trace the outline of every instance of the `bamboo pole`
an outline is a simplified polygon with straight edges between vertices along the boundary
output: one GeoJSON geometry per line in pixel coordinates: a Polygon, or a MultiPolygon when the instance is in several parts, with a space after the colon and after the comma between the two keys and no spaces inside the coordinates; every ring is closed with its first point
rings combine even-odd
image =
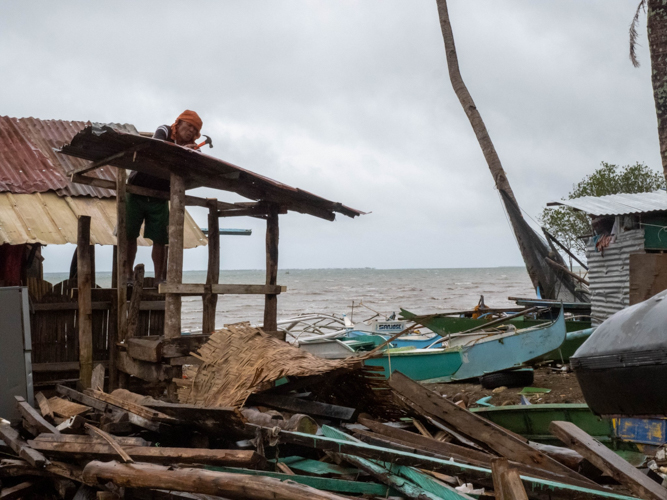
{"type": "MultiPolygon", "coordinates": [[[[210,285],[219,283],[220,265],[220,245],[219,222],[217,200],[213,199],[208,199],[207,204],[209,209],[208,220],[208,259],[207,278],[206,283],[210,285]]],[[[202,333],[212,333],[215,329],[215,317],[218,298],[217,294],[208,293],[203,296],[203,320],[202,333]]]]}
{"type": "MultiPolygon", "coordinates": [[[[180,284],[182,280],[184,219],[185,209],[185,182],[183,176],[171,173],[169,232],[169,253],[167,271],[167,284],[180,284]]],[[[177,294],[166,294],[165,303],[165,311],[164,334],[166,338],[173,338],[181,336],[181,296],[177,294]]]]}
{"type": "MultiPolygon", "coordinates": [[[[278,215],[278,209],[275,205],[271,205],[267,219],[266,242],[266,285],[277,285],[278,263],[279,226],[278,215]]],[[[277,331],[277,295],[265,295],[265,305],[263,329],[268,332],[273,332],[277,331]]]]}
{"type": "Polygon", "coordinates": [[[80,216],[78,220],[77,259],[78,312],[77,318],[79,345],[80,380],[83,388],[89,388],[91,383],[93,350],[92,339],[92,312],[91,279],[90,230],[91,216],[80,216]]]}

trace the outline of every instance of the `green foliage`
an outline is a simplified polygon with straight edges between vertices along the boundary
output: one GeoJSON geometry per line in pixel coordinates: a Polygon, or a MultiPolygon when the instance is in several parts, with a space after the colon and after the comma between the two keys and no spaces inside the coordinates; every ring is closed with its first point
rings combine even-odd
{"type": "MultiPolygon", "coordinates": [[[[652,170],[647,166],[638,162],[634,165],[619,166],[602,162],[601,167],[578,183],[573,186],[573,190],[568,194],[567,199],[572,199],[587,196],[602,196],[620,193],[632,193],[649,192],[665,188],[665,179],[663,175],[652,170]]],[[[592,229],[589,216],[582,212],[576,212],[568,207],[560,206],[556,208],[546,207],[540,217],[540,221],[547,230],[572,252],[582,256],[585,252],[585,241],[577,237],[592,233],[592,229]]]]}

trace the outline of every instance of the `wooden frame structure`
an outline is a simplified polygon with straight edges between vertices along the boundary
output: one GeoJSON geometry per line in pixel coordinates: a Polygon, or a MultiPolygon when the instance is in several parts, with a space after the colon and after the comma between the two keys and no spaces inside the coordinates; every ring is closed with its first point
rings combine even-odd
{"type": "MultiPolygon", "coordinates": [[[[72,181],[116,190],[117,204],[117,256],[116,337],[109,336],[109,372],[111,388],[124,385],[127,374],[151,382],[170,382],[172,378],[179,378],[180,367],[184,364],[197,361],[188,354],[207,340],[209,334],[215,330],[215,312],[218,294],[260,294],[265,296],[264,331],[277,336],[277,296],[286,289],[277,284],[279,231],[279,215],[291,210],[334,221],[336,211],[352,218],[364,213],[304,191],[290,187],[218,159],[170,143],[126,133],[109,127],[90,126],[80,132],[59,152],[92,161],[72,173],[72,181]],[[168,194],[126,184],[126,169],[135,170],[170,180],[169,246],[166,284],[160,284],[157,292],[165,296],[164,336],[133,338],[131,324],[145,290],[135,285],[128,310],[126,264],[127,251],[125,201],[127,192],[166,199],[168,194]],[[266,219],[266,285],[219,285],[220,252],[219,233],[219,217],[249,216],[266,219]],[[209,238],[208,265],[206,284],[182,284],[184,215],[186,205],[208,207],[209,238]],[[181,299],[182,295],[199,295],[203,301],[202,335],[181,336],[181,299]],[[228,203],[185,195],[186,189],[200,186],[230,191],[254,200],[248,203],[228,203]],[[118,168],[117,183],[85,176],[84,173],[107,165],[118,168]]],[[[88,275],[90,267],[84,247],[88,248],[86,236],[86,222],[83,216],[79,226],[79,310],[83,318],[92,301],[88,275]]],[[[83,387],[89,387],[93,361],[86,348],[80,352],[81,379],[83,387]]],[[[82,347],[90,336],[88,323],[82,320],[79,324],[79,340],[82,347]]]]}

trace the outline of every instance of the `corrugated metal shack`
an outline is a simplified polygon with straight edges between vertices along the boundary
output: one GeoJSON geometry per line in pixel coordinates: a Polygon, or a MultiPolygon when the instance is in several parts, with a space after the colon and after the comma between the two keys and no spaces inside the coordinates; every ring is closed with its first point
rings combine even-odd
{"type": "Polygon", "coordinates": [[[564,205],[586,213],[591,217],[595,233],[588,241],[586,252],[589,270],[593,324],[599,324],[616,312],[630,305],[643,301],[667,288],[667,201],[667,194],[664,190],[655,192],[630,194],[624,193],[600,197],[586,197],[549,203],[549,205],[564,205]]]}
{"type": "MultiPolygon", "coordinates": [[[[78,379],[79,360],[77,326],[77,303],[70,290],[76,287],[76,279],[53,284],[43,280],[41,245],[77,243],[78,216],[85,215],[91,216],[91,240],[94,256],[94,244],[115,246],[116,206],[115,191],[96,186],[72,183],[69,178],[70,172],[89,164],[84,160],[56,153],[55,149],[69,142],[81,130],[88,126],[89,122],[0,117],[0,286],[28,286],[31,304],[32,360],[36,388],[55,379],[78,379]]],[[[100,295],[93,304],[93,359],[101,361],[108,360],[108,345],[109,299],[100,295]]],[[[164,300],[160,299],[143,307],[139,317],[138,336],[161,332],[164,321],[164,300]]],[[[185,248],[206,245],[207,240],[190,215],[185,213],[185,248]]],[[[91,175],[103,181],[116,183],[116,168],[99,168],[91,175]]],[[[112,125],[128,134],[138,134],[133,125],[112,125]]],[[[139,245],[150,245],[150,241],[139,238],[139,245]]]]}

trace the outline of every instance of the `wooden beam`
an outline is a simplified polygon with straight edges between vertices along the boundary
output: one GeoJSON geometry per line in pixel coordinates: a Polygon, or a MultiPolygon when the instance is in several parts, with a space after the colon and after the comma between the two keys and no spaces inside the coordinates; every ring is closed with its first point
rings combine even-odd
{"type": "Polygon", "coordinates": [[[169,283],[164,284],[160,284],[158,289],[159,293],[179,295],[195,295],[218,294],[234,294],[238,295],[247,294],[276,295],[286,291],[286,287],[273,284],[261,285],[225,284],[187,284],[179,283],[175,284],[169,283]]]}
{"type": "Polygon", "coordinates": [[[658,483],[649,478],[604,445],[570,422],[553,421],[548,429],[565,444],[578,452],[591,463],[623,485],[640,498],[654,500],[667,500],[667,490],[658,483]]]}
{"type": "Polygon", "coordinates": [[[358,411],[354,408],[340,406],[313,401],[304,400],[289,396],[266,394],[252,394],[249,398],[249,404],[266,406],[277,409],[294,413],[300,413],[348,422],[352,422],[356,419],[358,411]]]}
{"type": "Polygon", "coordinates": [[[149,337],[137,338],[129,338],[126,343],[127,345],[127,352],[131,359],[145,361],[153,363],[159,363],[162,359],[162,346],[163,342],[161,338],[149,337]]]}
{"type": "MultiPolygon", "coordinates": [[[[153,463],[164,463],[168,464],[177,463],[216,465],[253,468],[266,466],[266,459],[252,450],[235,450],[192,448],[124,446],[124,451],[137,461],[153,463]]],[[[83,444],[68,442],[51,442],[31,440],[27,443],[38,451],[50,457],[67,457],[71,454],[89,459],[116,459],[117,451],[107,443],[83,444]]]]}
{"type": "Polygon", "coordinates": [[[34,467],[40,468],[45,466],[49,462],[44,455],[30,447],[19,435],[17,431],[8,424],[0,423],[0,436],[11,449],[21,458],[25,460],[34,467]]]}
{"type": "MultiPolygon", "coordinates": [[[[219,282],[220,266],[220,246],[219,219],[217,215],[217,200],[211,199],[209,204],[208,225],[208,261],[206,285],[217,285],[219,282]]],[[[212,333],[215,329],[215,320],[217,301],[218,299],[217,294],[207,293],[202,297],[203,305],[203,316],[202,329],[203,333],[212,333]]]]}
{"type": "MultiPolygon", "coordinates": [[[[77,434],[58,434],[60,435],[46,433],[35,437],[33,441],[58,442],[67,442],[85,445],[104,444],[105,440],[98,436],[77,434]]],[[[115,441],[122,446],[150,446],[151,443],[140,437],[114,436],[115,441]]]]}
{"type": "Polygon", "coordinates": [[[210,339],[210,334],[193,334],[170,339],[165,339],[162,344],[162,358],[170,358],[186,356],[195,351],[210,339]]]}
{"type": "Polygon", "coordinates": [[[129,153],[135,153],[148,147],[150,143],[141,143],[131,147],[126,150],[119,152],[97,161],[89,163],[83,167],[76,169],[72,172],[72,175],[81,175],[88,172],[107,165],[112,161],[120,158],[124,156],[129,153]]]}
{"type": "Polygon", "coordinates": [[[41,413],[43,417],[53,419],[54,416],[49,404],[48,400],[41,391],[34,395],[37,402],[41,413]]]}
{"type": "Polygon", "coordinates": [[[120,342],[124,341],[127,336],[127,284],[128,276],[126,275],[127,269],[126,199],[126,187],[127,173],[125,169],[119,168],[117,171],[117,186],[116,190],[117,196],[117,290],[117,336],[116,340],[120,342]]]}
{"type": "Polygon", "coordinates": [[[269,498],[276,500],[343,500],[344,497],[299,484],[283,481],[275,478],[188,468],[176,468],[145,464],[121,464],[117,462],[104,463],[92,460],[84,469],[83,475],[85,480],[102,484],[111,481],[119,486],[129,488],[154,488],[219,496],[233,500],[241,499],[262,500],[269,498]]]}
{"type": "MultiPolygon", "coordinates": [[[[266,286],[276,286],[277,282],[278,266],[279,225],[278,207],[272,204],[267,218],[266,241],[266,286]]],[[[274,294],[265,294],[265,301],[263,329],[267,331],[277,331],[277,296],[274,294]]]]}
{"type": "MultiPolygon", "coordinates": [[[[117,186],[115,182],[109,180],[85,176],[85,175],[76,174],[72,176],[72,182],[80,183],[116,191],[117,186]]],[[[169,199],[169,194],[163,191],[155,190],[138,186],[127,185],[125,190],[129,193],[161,199],[169,199]]],[[[230,203],[222,202],[216,200],[216,206],[217,210],[241,210],[252,209],[258,204],[254,202],[230,203]]],[[[192,206],[209,207],[209,199],[186,195],[184,199],[186,206],[192,206]]]]}
{"type": "Polygon", "coordinates": [[[178,375],[180,376],[180,369],[177,367],[159,363],[152,363],[134,360],[129,356],[127,352],[120,352],[118,359],[118,369],[124,373],[128,374],[149,382],[153,382],[164,381],[172,379],[178,375]]]}
{"type": "Polygon", "coordinates": [[[59,432],[53,425],[48,422],[30,405],[20,396],[15,396],[17,409],[23,418],[29,425],[31,434],[36,435],[43,433],[53,433],[58,434],[59,432]]]}
{"type": "Polygon", "coordinates": [[[156,410],[154,410],[127,400],[116,397],[113,395],[96,390],[88,390],[84,393],[106,403],[112,404],[122,409],[140,416],[148,420],[169,423],[178,423],[177,419],[156,410]]]}
{"type": "Polygon", "coordinates": [[[77,319],[79,344],[80,380],[83,387],[90,387],[93,365],[92,322],[91,291],[92,285],[90,247],[90,229],[91,217],[82,215],[78,220],[77,255],[77,287],[79,291],[78,298],[78,310],[77,319]]]}
{"type": "Polygon", "coordinates": [[[139,264],[135,266],[133,279],[134,283],[128,312],[127,325],[127,335],[125,340],[136,336],[138,332],[138,325],[140,306],[142,298],[144,282],[144,264],[139,264]]]}
{"type": "MultiPolygon", "coordinates": [[[[184,203],[185,189],[185,182],[182,176],[172,173],[171,176],[169,230],[169,249],[167,271],[167,281],[168,285],[180,284],[182,280],[183,260],[183,239],[185,207],[184,203]]],[[[181,336],[181,295],[173,293],[168,293],[165,300],[164,334],[166,338],[173,338],[181,336]]]]}
{"type": "Polygon", "coordinates": [[[0,500],[17,500],[23,498],[31,498],[32,496],[33,490],[37,484],[38,479],[31,481],[25,481],[11,487],[3,488],[0,489],[0,500]]]}
{"type": "Polygon", "coordinates": [[[96,427],[86,423],[85,428],[90,436],[94,437],[98,437],[105,441],[123,460],[123,462],[128,463],[134,463],[134,461],[127,453],[122,447],[119,442],[116,441],[115,437],[103,431],[96,427]]]}
{"type": "Polygon", "coordinates": [[[594,486],[596,483],[575,472],[544,454],[532,448],[525,439],[467,410],[461,408],[445,398],[414,381],[399,372],[394,372],[388,382],[399,398],[421,413],[440,419],[460,432],[487,446],[502,456],[517,462],[539,467],[594,486]]]}
{"type": "MultiPolygon", "coordinates": [[[[102,412],[108,412],[113,416],[117,416],[119,419],[124,410],[116,406],[99,400],[93,397],[86,395],[68,387],[61,385],[57,385],[56,389],[59,393],[83,404],[91,407],[102,412]]],[[[171,428],[167,425],[159,422],[153,422],[131,412],[126,412],[131,423],[137,426],[156,432],[169,432],[171,428]]]]}

